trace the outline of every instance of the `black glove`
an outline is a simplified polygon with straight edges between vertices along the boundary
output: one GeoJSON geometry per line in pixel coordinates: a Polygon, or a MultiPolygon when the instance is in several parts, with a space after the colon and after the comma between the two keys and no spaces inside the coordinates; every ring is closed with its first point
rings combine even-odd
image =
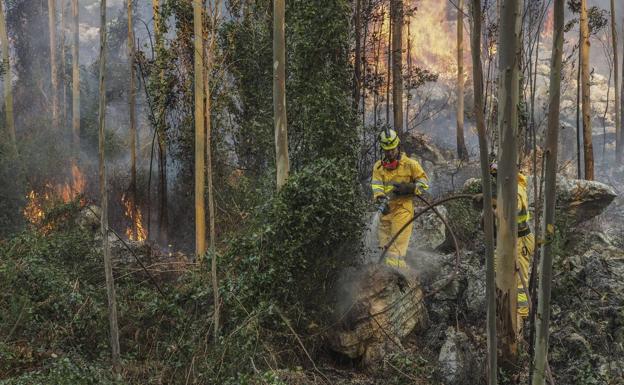
{"type": "Polygon", "coordinates": [[[377,210],[381,212],[382,215],[387,215],[390,211],[389,203],[389,199],[388,197],[384,195],[379,195],[376,199],[377,210]]]}
{"type": "Polygon", "coordinates": [[[393,185],[394,189],[392,191],[397,195],[411,195],[415,194],[416,184],[414,183],[393,183],[393,185]]]}

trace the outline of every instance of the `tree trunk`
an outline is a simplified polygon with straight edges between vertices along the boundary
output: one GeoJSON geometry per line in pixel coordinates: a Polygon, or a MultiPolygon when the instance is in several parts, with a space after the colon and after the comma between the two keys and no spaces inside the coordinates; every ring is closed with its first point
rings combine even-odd
{"type": "Polygon", "coordinates": [[[114,371],[119,374],[120,366],[120,355],[119,336],[117,320],[117,313],[116,298],[109,243],[108,240],[108,209],[107,182],[105,158],[105,123],[106,101],[105,75],[106,69],[106,49],[107,45],[106,28],[106,0],[102,0],[100,10],[101,21],[100,32],[99,95],[99,176],[101,203],[101,228],[103,247],[103,254],[108,300],[108,306],[110,330],[110,340],[112,351],[112,362],[114,371]]]}
{"type": "Polygon", "coordinates": [[[616,161],[621,164],[621,150],[622,152],[621,137],[622,123],[621,114],[622,114],[620,97],[621,98],[619,86],[619,68],[618,45],[618,39],[617,26],[615,16],[616,18],[615,0],[610,0],[611,16],[612,42],[613,49],[614,61],[615,95],[616,132],[616,161]]]}
{"type": "Polygon", "coordinates": [[[508,27],[501,30],[499,42],[499,71],[498,121],[499,139],[497,194],[497,215],[498,223],[496,257],[496,280],[498,319],[498,329],[503,357],[508,361],[513,362],[517,359],[517,343],[516,339],[517,323],[516,315],[517,301],[517,290],[515,276],[517,232],[517,214],[518,172],[517,168],[518,150],[517,146],[519,89],[519,46],[521,7],[522,1],[501,0],[500,24],[508,27]]]}
{"type": "Polygon", "coordinates": [[[137,204],[136,157],[136,143],[137,139],[135,106],[136,104],[136,90],[135,53],[135,49],[133,25],[133,10],[132,6],[133,0],[127,0],[128,35],[129,76],[129,88],[128,92],[129,100],[129,123],[130,145],[130,161],[131,159],[130,172],[131,176],[130,187],[133,201],[135,205],[137,204]]]}
{"type": "MultiPolygon", "coordinates": [[[[616,165],[621,165],[624,161],[624,103],[624,61],[623,59],[622,68],[621,86],[620,99],[620,130],[617,136],[616,141],[616,165]]],[[[624,18],[622,24],[623,28],[622,41],[622,55],[624,58],[624,18]]]]}
{"type": "Polygon", "coordinates": [[[393,95],[393,121],[394,127],[399,135],[404,134],[403,125],[403,78],[402,67],[403,63],[402,58],[403,21],[404,15],[403,4],[403,0],[391,0],[392,7],[391,12],[392,28],[393,32],[392,37],[392,69],[393,85],[392,89],[393,95]]]}
{"type": "Polygon", "coordinates": [[[285,46],[285,0],[274,0],[274,14],[273,47],[274,76],[273,89],[274,115],[276,155],[277,187],[281,188],[285,183],[289,173],[289,164],[286,107],[285,46]]]}
{"type": "Polygon", "coordinates": [[[547,361],[551,290],[553,245],[555,218],[556,196],[556,182],[560,108],[562,58],[564,27],[564,0],[555,0],[554,9],[554,36],[551,62],[548,123],[548,130],[545,157],[546,170],[545,177],[544,225],[543,229],[546,239],[542,246],[542,257],[540,261],[538,304],[536,323],[534,370],[532,376],[532,385],[544,385],[547,361]]]}
{"type": "Polygon", "coordinates": [[[205,155],[204,100],[205,92],[203,74],[204,76],[203,21],[202,13],[203,7],[201,0],[193,0],[194,24],[194,73],[195,79],[194,83],[195,109],[195,186],[195,247],[197,258],[202,259],[206,253],[205,202],[204,194],[205,190],[205,155]]]}
{"type": "Polygon", "coordinates": [[[579,32],[579,52],[577,74],[577,86],[576,109],[576,138],[577,172],[577,179],[582,179],[582,153],[581,149],[582,145],[582,140],[580,116],[581,94],[581,69],[583,60],[581,47],[582,43],[582,34],[583,33],[579,32]]]}
{"type": "MultiPolygon", "coordinates": [[[[484,112],[483,73],[481,59],[481,47],[480,38],[482,30],[481,0],[473,0],[472,6],[473,26],[471,41],[471,49],[473,65],[474,109],[478,134],[484,202],[492,202],[492,191],[490,182],[488,148],[484,112]]],[[[497,352],[496,319],[495,273],[494,264],[494,223],[492,205],[484,204],[484,219],[486,254],[486,289],[487,313],[488,375],[488,385],[497,385],[497,352]]]]}
{"type": "Polygon", "coordinates": [[[457,33],[457,104],[457,109],[456,113],[457,119],[457,124],[456,137],[458,158],[464,161],[468,161],[468,153],[465,142],[464,133],[464,78],[463,55],[463,20],[464,0],[458,0],[457,33]]]}
{"type": "Polygon", "coordinates": [[[389,20],[388,37],[386,53],[386,74],[386,92],[385,90],[386,114],[385,116],[386,120],[386,124],[390,124],[390,95],[391,73],[392,65],[391,61],[392,55],[392,40],[393,30],[392,15],[392,11],[391,7],[394,0],[390,0],[389,15],[389,20]]]}
{"type": "Polygon", "coordinates": [[[0,42],[2,45],[2,58],[4,70],[4,77],[3,81],[4,85],[4,89],[6,124],[9,137],[11,144],[12,151],[17,155],[17,146],[14,120],[12,86],[12,75],[10,61],[10,50],[5,17],[2,1],[0,0],[0,42]]]}
{"type": "Polygon", "coordinates": [[[594,162],[592,136],[591,113],[590,81],[589,62],[590,45],[589,34],[588,16],[587,11],[587,0],[581,0],[581,15],[580,20],[582,37],[581,46],[582,66],[581,64],[582,98],[583,137],[584,169],[584,178],[587,180],[594,180],[594,162]]]}
{"type": "Polygon", "coordinates": [[[210,10],[211,19],[210,40],[206,57],[206,75],[205,79],[206,101],[206,109],[205,107],[207,133],[206,134],[207,170],[208,194],[210,237],[211,271],[214,306],[214,334],[215,342],[218,342],[220,323],[220,301],[217,268],[216,236],[215,206],[214,199],[212,157],[212,138],[211,134],[212,130],[211,117],[211,96],[210,79],[213,68],[216,38],[218,14],[220,7],[220,0],[215,0],[210,10]]]}
{"type": "Polygon", "coordinates": [[[60,84],[62,91],[62,108],[60,114],[60,119],[64,134],[65,132],[67,121],[67,98],[66,75],[65,35],[65,11],[66,9],[65,0],[60,0],[60,45],[61,49],[60,54],[61,68],[60,75],[60,84]]]}
{"type": "Polygon", "coordinates": [[[79,55],[79,9],[78,0],[72,0],[72,154],[74,162],[77,162],[80,154],[80,78],[79,55]]]}
{"type": "Polygon", "coordinates": [[[362,0],[356,0],[356,8],[354,17],[355,21],[354,25],[355,33],[354,72],[353,93],[353,110],[357,115],[360,100],[362,80],[362,73],[361,69],[362,65],[361,27],[362,0]]]}
{"type": "Polygon", "coordinates": [[[411,23],[411,16],[409,16],[407,23],[407,73],[409,74],[407,87],[405,87],[406,95],[405,99],[404,122],[404,129],[406,132],[409,131],[409,117],[411,96],[412,76],[412,46],[411,29],[410,31],[411,23]]]}
{"type": "Polygon", "coordinates": [[[58,79],[58,73],[56,53],[57,44],[56,37],[56,11],[55,0],[48,0],[49,31],[50,51],[50,66],[51,74],[52,96],[52,125],[56,131],[59,127],[59,110],[58,79]]]}

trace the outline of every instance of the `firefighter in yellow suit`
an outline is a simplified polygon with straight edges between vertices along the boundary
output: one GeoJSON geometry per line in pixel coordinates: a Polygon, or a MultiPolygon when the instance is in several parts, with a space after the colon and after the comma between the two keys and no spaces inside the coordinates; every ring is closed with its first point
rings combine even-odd
{"type": "MultiPolygon", "coordinates": [[[[388,200],[386,212],[382,213],[379,225],[378,234],[380,247],[386,246],[391,239],[406,223],[412,219],[414,214],[413,199],[414,195],[419,194],[428,189],[428,178],[418,161],[410,158],[404,153],[400,152],[399,145],[400,141],[396,132],[390,129],[382,131],[379,136],[379,141],[383,154],[383,158],[375,163],[373,168],[371,184],[374,200],[379,203],[388,200]]],[[[397,238],[389,248],[385,261],[387,265],[398,268],[407,268],[405,260],[413,225],[412,222],[397,238]]]]}
{"type": "MultiPolygon", "coordinates": [[[[517,298],[518,330],[520,330],[522,322],[529,316],[529,305],[527,292],[528,288],[530,265],[535,246],[535,239],[529,225],[530,215],[528,209],[527,178],[519,172],[518,177],[517,210],[518,238],[516,246],[517,252],[516,272],[517,298]]],[[[490,166],[490,173],[495,178],[497,174],[497,164],[493,162],[490,166]]]]}

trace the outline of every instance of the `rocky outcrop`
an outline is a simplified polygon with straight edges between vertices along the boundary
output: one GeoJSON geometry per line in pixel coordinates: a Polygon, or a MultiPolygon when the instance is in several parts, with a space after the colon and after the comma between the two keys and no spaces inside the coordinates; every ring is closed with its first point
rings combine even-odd
{"type": "MultiPolygon", "coordinates": [[[[557,208],[556,215],[557,229],[568,229],[601,214],[613,201],[618,196],[612,187],[601,182],[572,179],[557,177],[557,208]]],[[[470,202],[464,201],[458,201],[447,205],[449,213],[449,221],[464,246],[470,247],[471,242],[477,237],[479,230],[481,211],[471,206],[470,202]]],[[[461,191],[463,193],[481,193],[481,179],[473,178],[466,181],[461,191]]],[[[530,179],[528,192],[531,210],[534,206],[532,190],[532,182],[530,179]]],[[[450,236],[447,231],[445,245],[450,245],[450,236]]]]}
{"type": "Polygon", "coordinates": [[[330,332],[328,337],[331,349],[353,359],[361,359],[365,366],[375,365],[381,362],[387,353],[401,347],[401,340],[415,329],[420,329],[426,325],[428,318],[422,291],[415,275],[408,270],[400,271],[381,265],[368,265],[356,271],[348,271],[342,279],[338,296],[341,301],[335,312],[337,326],[330,332]]]}
{"type": "Polygon", "coordinates": [[[449,327],[446,332],[446,339],[440,351],[438,358],[440,376],[444,384],[449,385],[460,385],[469,383],[473,383],[472,379],[476,378],[476,363],[474,350],[466,334],[460,331],[456,331],[453,327],[449,327]]]}

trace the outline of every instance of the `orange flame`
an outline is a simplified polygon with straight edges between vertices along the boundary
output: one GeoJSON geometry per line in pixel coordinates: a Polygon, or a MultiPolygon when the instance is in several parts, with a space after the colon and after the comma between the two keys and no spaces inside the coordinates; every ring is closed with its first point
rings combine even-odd
{"type": "MultiPolygon", "coordinates": [[[[31,224],[41,228],[44,234],[54,227],[50,224],[43,225],[45,220],[46,212],[59,203],[68,203],[73,201],[83,194],[86,183],[85,177],[77,166],[73,163],[72,168],[72,182],[61,184],[55,186],[47,182],[41,192],[33,190],[26,194],[27,202],[23,210],[23,215],[31,224]]],[[[80,205],[85,204],[81,198],[80,205]]]]}
{"type": "Polygon", "coordinates": [[[72,164],[71,168],[72,178],[71,185],[70,183],[66,183],[62,185],[58,186],[57,191],[63,202],[67,203],[75,199],[84,193],[85,186],[86,184],[84,176],[76,164],[72,164]]]}
{"type": "Polygon", "coordinates": [[[45,214],[43,207],[43,201],[49,200],[49,196],[46,192],[43,197],[39,194],[32,190],[27,195],[28,202],[27,203],[23,210],[23,215],[31,224],[36,225],[40,225],[43,221],[45,214]]]}
{"type": "Polygon", "coordinates": [[[553,34],[554,26],[554,8],[550,8],[550,9],[545,17],[545,19],[541,34],[542,38],[552,38],[553,34]]]}
{"type": "Polygon", "coordinates": [[[125,232],[128,239],[135,241],[144,241],[147,237],[147,233],[144,227],[143,223],[143,219],[141,210],[137,207],[132,199],[127,197],[125,193],[123,193],[121,199],[122,203],[125,209],[124,214],[131,224],[131,225],[127,227],[125,232]]]}

